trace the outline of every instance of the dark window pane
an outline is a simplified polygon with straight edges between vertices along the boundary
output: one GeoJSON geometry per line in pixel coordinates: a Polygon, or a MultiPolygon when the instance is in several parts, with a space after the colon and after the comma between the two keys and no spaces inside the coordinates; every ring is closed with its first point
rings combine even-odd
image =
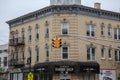
{"type": "Polygon", "coordinates": [[[7,66],[7,57],[4,57],[4,66],[7,66]]]}
{"type": "Polygon", "coordinates": [[[87,30],[87,36],[91,35],[90,34],[89,30],[88,32],[87,30]]]}
{"type": "Polygon", "coordinates": [[[63,55],[63,59],[68,59],[68,53],[64,53],[63,55]]]}

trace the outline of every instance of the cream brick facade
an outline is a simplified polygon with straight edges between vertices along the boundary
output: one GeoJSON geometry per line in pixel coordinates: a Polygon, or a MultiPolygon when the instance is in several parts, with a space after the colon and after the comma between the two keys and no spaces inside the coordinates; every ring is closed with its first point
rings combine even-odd
{"type": "MultiPolygon", "coordinates": [[[[47,58],[46,57],[46,43],[49,50],[49,57],[48,62],[67,61],[87,62],[89,62],[89,60],[87,60],[87,47],[91,46],[95,48],[95,60],[91,61],[94,62],[98,62],[102,71],[103,69],[110,70],[115,70],[116,75],[114,80],[117,80],[120,75],[120,65],[118,60],[116,63],[115,58],[115,51],[116,49],[119,50],[120,40],[115,40],[114,37],[114,30],[115,28],[119,28],[120,22],[119,20],[104,18],[97,16],[98,17],[93,16],[75,13],[73,12],[72,14],[68,13],[63,13],[65,14],[60,13],[58,14],[54,14],[37,19],[26,22],[21,23],[20,25],[12,26],[11,25],[11,21],[7,23],[10,25],[10,39],[12,39],[12,33],[16,34],[16,30],[18,33],[18,37],[22,37],[21,34],[23,28],[24,30],[24,39],[25,37],[24,43],[25,43],[22,47],[21,45],[13,46],[9,46],[10,52],[9,52],[11,55],[14,54],[15,48],[16,47],[17,52],[18,50],[18,59],[21,59],[21,52],[23,47],[24,54],[24,58],[25,58],[24,62],[26,65],[29,51],[28,50],[30,46],[32,55],[31,62],[32,60],[31,65],[33,66],[38,63],[45,63],[47,58]],[[52,45],[52,39],[56,36],[61,35],[61,23],[64,22],[64,21],[68,23],[68,35],[60,36],[62,40],[62,46],[68,46],[69,50],[68,51],[68,58],[67,60],[63,60],[62,57],[62,49],[60,48],[54,48],[50,45],[52,45]],[[91,37],[87,36],[86,31],[87,33],[87,27],[90,23],[91,24],[95,26],[95,37],[91,37]],[[35,49],[36,51],[36,45],[39,49],[39,60],[40,61],[36,62],[36,54],[35,49]],[[49,37],[46,37],[45,34],[45,25],[48,24],[49,32],[49,37]],[[37,24],[39,28],[39,39],[36,39],[36,31],[35,33],[36,25],[37,24]],[[104,47],[105,51],[105,55],[104,60],[101,56],[101,48],[104,47]],[[30,26],[31,32],[31,41],[28,40],[28,32],[30,26]],[[111,36],[108,36],[108,29],[109,23],[111,26],[111,36]],[[109,49],[113,50],[112,51],[112,55],[111,59],[109,59],[108,52],[109,49]],[[101,25],[104,25],[104,35],[101,35],[101,25]],[[12,51],[13,49],[13,53],[12,51]]],[[[71,80],[83,80],[81,77],[83,76],[81,75],[70,74],[73,76],[71,76],[71,80]]],[[[59,74],[54,74],[52,80],[59,80],[59,74]]],[[[96,80],[99,80],[99,76],[97,75],[95,76],[96,80]]],[[[29,66],[27,65],[23,66],[25,67],[29,66]]],[[[117,14],[120,16],[120,14],[116,13],[117,14]]],[[[28,13],[26,16],[29,15],[28,13]]]]}

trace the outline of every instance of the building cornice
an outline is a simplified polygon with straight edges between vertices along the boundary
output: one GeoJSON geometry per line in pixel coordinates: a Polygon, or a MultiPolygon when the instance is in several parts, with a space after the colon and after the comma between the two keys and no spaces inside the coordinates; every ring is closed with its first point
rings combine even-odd
{"type": "Polygon", "coordinates": [[[112,20],[120,21],[120,13],[116,12],[109,11],[100,9],[93,8],[81,5],[61,5],[63,6],[59,5],[51,5],[53,6],[49,6],[33,12],[27,14],[11,20],[10,20],[5,23],[8,23],[10,27],[11,28],[25,23],[35,20],[51,15],[56,14],[79,14],[89,16],[100,18],[102,18],[112,20]]]}

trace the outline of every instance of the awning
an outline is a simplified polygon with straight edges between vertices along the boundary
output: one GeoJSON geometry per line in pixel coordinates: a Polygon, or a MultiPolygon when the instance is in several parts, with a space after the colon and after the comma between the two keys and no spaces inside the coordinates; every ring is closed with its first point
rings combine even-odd
{"type": "Polygon", "coordinates": [[[96,62],[79,62],[79,68],[80,66],[79,71],[82,72],[90,72],[99,73],[100,71],[100,67],[98,63],[96,62]]]}
{"type": "Polygon", "coordinates": [[[66,73],[64,72],[73,73],[79,73],[88,72],[99,73],[100,72],[100,68],[98,63],[96,62],[81,62],[67,61],[59,61],[55,62],[48,62],[35,64],[34,68],[36,72],[37,71],[43,72],[54,73],[66,73]]]}

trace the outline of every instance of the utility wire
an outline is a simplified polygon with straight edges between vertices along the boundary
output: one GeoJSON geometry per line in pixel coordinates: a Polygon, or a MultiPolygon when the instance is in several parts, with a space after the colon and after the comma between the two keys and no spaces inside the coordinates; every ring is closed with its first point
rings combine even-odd
{"type": "MultiPolygon", "coordinates": [[[[81,35],[56,35],[60,37],[74,37],[74,38],[77,38],[84,41],[91,42],[91,43],[97,44],[103,46],[109,47],[114,49],[117,49],[120,50],[120,48],[115,47],[111,46],[111,44],[108,45],[107,44],[102,44],[102,43],[95,42],[95,40],[107,41],[107,42],[115,42],[114,40],[107,40],[108,39],[94,38],[94,37],[92,38],[93,37],[81,36],[81,35]],[[92,40],[89,40],[92,39],[92,40]],[[94,40],[94,41],[91,41],[94,40]],[[89,39],[89,38],[91,38],[89,39]]],[[[117,42],[117,41],[116,42],[117,42]]]]}

